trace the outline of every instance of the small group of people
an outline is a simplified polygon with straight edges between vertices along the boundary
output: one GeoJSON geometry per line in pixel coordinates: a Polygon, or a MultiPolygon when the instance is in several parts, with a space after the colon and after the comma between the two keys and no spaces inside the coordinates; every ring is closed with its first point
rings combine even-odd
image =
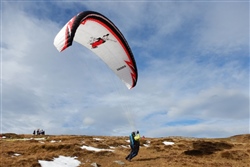
{"type": "Polygon", "coordinates": [[[38,129],[33,131],[33,135],[45,135],[45,131],[42,129],[38,129]]]}
{"type": "Polygon", "coordinates": [[[132,132],[129,137],[130,141],[130,143],[131,151],[125,159],[129,161],[133,160],[131,159],[133,158],[138,154],[140,146],[140,135],[138,129],[136,132],[132,132]]]}

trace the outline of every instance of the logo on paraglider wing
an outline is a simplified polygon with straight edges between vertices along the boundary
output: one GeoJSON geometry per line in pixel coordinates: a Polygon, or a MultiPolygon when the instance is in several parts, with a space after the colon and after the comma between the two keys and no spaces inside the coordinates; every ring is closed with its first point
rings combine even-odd
{"type": "Polygon", "coordinates": [[[124,65],[122,66],[118,68],[117,67],[117,71],[119,71],[127,67],[125,66],[127,65],[124,65]]]}
{"type": "Polygon", "coordinates": [[[107,35],[103,35],[103,37],[99,37],[97,38],[91,37],[90,41],[89,42],[92,47],[92,49],[96,48],[104,43],[109,40],[114,41],[112,42],[117,42],[114,40],[109,39],[109,34],[105,34],[107,35]]]}

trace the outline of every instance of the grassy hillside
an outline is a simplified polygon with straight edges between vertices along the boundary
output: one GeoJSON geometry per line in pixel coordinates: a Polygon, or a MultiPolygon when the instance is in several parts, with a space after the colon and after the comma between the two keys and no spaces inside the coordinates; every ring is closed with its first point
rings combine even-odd
{"type": "Polygon", "coordinates": [[[161,167],[165,166],[174,167],[184,167],[182,166],[192,167],[249,167],[250,161],[250,134],[233,136],[228,138],[212,139],[191,138],[179,137],[149,138],[141,139],[141,145],[139,153],[131,162],[126,161],[125,158],[130,151],[128,140],[128,137],[91,136],[64,135],[58,136],[47,135],[43,136],[21,135],[8,133],[10,134],[2,134],[2,138],[0,139],[1,155],[0,167],[37,167],[41,166],[38,160],[45,160],[49,161],[61,155],[70,157],[74,157],[81,162],[80,167],[91,167],[93,163],[95,163],[102,167],[119,167],[123,166],[130,167],[161,167]],[[91,151],[81,148],[83,146],[90,146],[96,148],[103,149],[103,151],[91,151]],[[172,145],[164,145],[165,141],[175,143],[172,145]],[[111,149],[115,151],[108,151],[111,149]]]}

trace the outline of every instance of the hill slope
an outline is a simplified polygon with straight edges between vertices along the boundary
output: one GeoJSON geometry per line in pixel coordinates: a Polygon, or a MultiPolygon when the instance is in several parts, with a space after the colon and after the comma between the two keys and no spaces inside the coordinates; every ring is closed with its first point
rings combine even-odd
{"type": "Polygon", "coordinates": [[[94,165],[105,167],[118,167],[122,166],[133,167],[161,167],[166,166],[177,167],[181,167],[185,166],[190,167],[198,167],[202,166],[213,167],[249,167],[250,161],[250,134],[233,136],[228,138],[212,139],[191,138],[179,137],[151,138],[147,138],[141,139],[141,145],[139,153],[131,162],[125,160],[126,155],[130,152],[128,137],[91,136],[82,136],[70,135],[54,136],[48,135],[40,136],[10,134],[2,134],[2,138],[0,139],[1,151],[1,161],[0,166],[5,167],[37,167],[41,166],[39,160],[51,161],[55,158],[60,156],[73,157],[80,162],[80,167],[90,167],[94,165]]]}

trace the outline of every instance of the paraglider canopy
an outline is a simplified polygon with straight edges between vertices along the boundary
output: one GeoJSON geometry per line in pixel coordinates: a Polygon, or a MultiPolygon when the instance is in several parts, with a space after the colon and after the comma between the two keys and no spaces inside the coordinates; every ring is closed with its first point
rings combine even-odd
{"type": "Polygon", "coordinates": [[[106,17],[98,12],[90,11],[85,11],[78,14],[71,19],[66,24],[59,32],[56,36],[54,40],[54,44],[58,51],[62,51],[73,44],[73,40],[81,44],[92,51],[106,63],[112,70],[125,84],[129,89],[133,88],[137,82],[138,75],[136,63],[132,52],[125,38],[118,28],[106,17]]]}

